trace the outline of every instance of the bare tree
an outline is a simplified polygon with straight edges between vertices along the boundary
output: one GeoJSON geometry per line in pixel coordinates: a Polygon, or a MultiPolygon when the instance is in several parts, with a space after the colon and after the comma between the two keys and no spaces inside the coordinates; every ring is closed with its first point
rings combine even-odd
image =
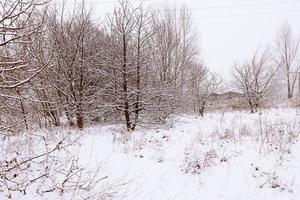
{"type": "Polygon", "coordinates": [[[135,55],[136,77],[135,96],[134,109],[133,107],[134,113],[134,118],[132,128],[133,131],[139,122],[140,112],[144,110],[145,102],[149,96],[146,89],[149,89],[149,85],[147,83],[147,71],[149,67],[150,59],[149,55],[150,49],[150,41],[154,34],[151,28],[152,19],[150,13],[146,11],[140,6],[137,11],[136,16],[136,27],[134,33],[134,41],[135,39],[134,45],[136,50],[135,55]]]}
{"type": "Polygon", "coordinates": [[[153,28],[155,33],[152,44],[153,54],[153,65],[155,68],[154,70],[156,73],[154,81],[160,86],[163,94],[169,98],[164,98],[157,102],[157,105],[162,105],[167,116],[172,113],[179,112],[183,109],[186,110],[185,102],[188,101],[186,93],[188,90],[188,83],[191,69],[200,61],[200,57],[197,38],[191,22],[191,14],[184,7],[180,9],[166,7],[162,10],[154,12],[153,17],[153,28]]]}
{"type": "Polygon", "coordinates": [[[35,65],[33,62],[36,56],[29,53],[28,49],[34,37],[44,31],[41,27],[44,21],[44,9],[47,2],[42,0],[5,0],[0,2],[0,71],[1,75],[0,82],[0,96],[2,104],[1,109],[5,116],[8,116],[2,122],[5,126],[1,125],[1,129],[10,130],[14,127],[24,124],[24,128],[28,129],[28,114],[26,107],[29,103],[24,100],[24,95],[27,89],[21,88],[35,78],[46,66],[44,65],[35,65]]]}
{"type": "Polygon", "coordinates": [[[195,112],[199,113],[202,117],[204,116],[204,112],[210,97],[212,93],[216,93],[221,82],[221,80],[216,74],[209,72],[208,67],[202,67],[204,66],[199,64],[194,67],[191,71],[191,73],[189,83],[189,92],[190,96],[189,97],[193,106],[195,112]]]}
{"type": "Polygon", "coordinates": [[[152,86],[149,82],[148,76],[151,75],[150,62],[150,40],[153,36],[153,32],[151,29],[151,21],[152,19],[150,13],[141,7],[143,6],[135,7],[127,0],[119,2],[119,6],[115,8],[113,14],[108,17],[108,24],[109,28],[108,33],[109,40],[107,44],[108,48],[105,52],[105,66],[101,70],[105,79],[109,80],[104,89],[103,94],[107,97],[111,97],[106,99],[105,106],[107,108],[111,107],[123,116],[126,126],[128,130],[134,130],[139,122],[140,117],[140,113],[145,111],[151,97],[149,91],[152,86]]]}
{"type": "Polygon", "coordinates": [[[260,53],[258,49],[251,58],[240,65],[238,64],[234,64],[232,76],[233,76],[233,86],[239,91],[243,93],[252,113],[258,112],[257,110],[262,101],[265,99],[272,87],[273,82],[275,74],[279,66],[274,66],[274,64],[271,60],[271,56],[268,48],[260,53]]]}
{"type": "Polygon", "coordinates": [[[54,43],[54,50],[53,66],[47,70],[46,76],[46,80],[56,92],[55,100],[60,103],[61,111],[64,112],[70,126],[74,125],[74,118],[78,127],[83,128],[85,118],[87,111],[95,97],[95,87],[100,77],[96,74],[94,70],[96,67],[99,53],[97,50],[99,46],[99,39],[97,39],[102,33],[92,22],[90,16],[90,11],[87,12],[83,4],[80,8],[75,8],[71,17],[65,19],[64,12],[64,8],[62,8],[62,13],[58,14],[56,10],[50,13],[48,26],[51,31],[50,36],[54,43]]]}
{"type": "Polygon", "coordinates": [[[113,77],[109,74],[107,74],[111,79],[113,83],[113,93],[115,100],[116,109],[122,112],[124,115],[127,130],[132,130],[132,123],[130,106],[130,100],[132,97],[133,91],[130,90],[130,83],[134,81],[133,77],[134,71],[134,64],[133,53],[131,49],[132,45],[134,30],[136,26],[136,20],[135,16],[136,10],[128,1],[119,1],[119,7],[114,9],[112,16],[109,16],[109,32],[111,37],[110,50],[107,54],[107,60],[110,65],[112,72],[113,77]]]}
{"type": "Polygon", "coordinates": [[[219,86],[221,82],[221,80],[216,74],[210,73],[205,77],[205,78],[201,84],[200,82],[200,88],[198,95],[198,109],[199,113],[203,118],[205,109],[207,106],[207,104],[212,93],[217,92],[219,86]]]}
{"type": "Polygon", "coordinates": [[[292,98],[294,93],[295,84],[297,79],[297,75],[300,69],[300,64],[297,59],[298,53],[299,39],[295,39],[293,35],[292,30],[289,24],[284,24],[278,34],[277,49],[278,47],[279,58],[277,62],[281,65],[284,71],[287,83],[287,90],[288,98],[292,98]]]}

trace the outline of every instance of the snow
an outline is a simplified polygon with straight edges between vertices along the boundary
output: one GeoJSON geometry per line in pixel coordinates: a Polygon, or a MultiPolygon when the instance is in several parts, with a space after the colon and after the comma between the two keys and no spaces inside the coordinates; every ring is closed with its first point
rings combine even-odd
{"type": "MultiPolygon", "coordinates": [[[[137,199],[154,200],[158,199],[199,200],[203,199],[218,200],[233,200],[237,199],[250,200],[300,200],[300,165],[299,118],[296,113],[295,109],[289,108],[269,109],[256,114],[239,111],[207,113],[203,118],[196,116],[186,115],[178,116],[168,123],[173,125],[167,128],[151,129],[141,128],[132,133],[127,133],[121,125],[96,125],[89,127],[82,131],[72,130],[60,130],[64,132],[69,132],[75,136],[81,136],[77,144],[72,146],[70,151],[79,158],[79,163],[89,170],[95,170],[99,167],[102,176],[107,174],[106,184],[120,184],[124,195],[116,196],[115,199],[137,199]],[[265,141],[261,136],[260,129],[270,134],[265,141]],[[289,138],[292,132],[296,135],[290,142],[289,138]],[[278,136],[279,132],[284,134],[278,136]]],[[[26,197],[18,197],[22,199],[26,197]]]]}

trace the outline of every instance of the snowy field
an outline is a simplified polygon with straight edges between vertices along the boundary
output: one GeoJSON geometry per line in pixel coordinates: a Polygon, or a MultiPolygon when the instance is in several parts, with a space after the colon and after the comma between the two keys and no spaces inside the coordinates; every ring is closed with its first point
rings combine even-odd
{"type": "MultiPolygon", "coordinates": [[[[121,199],[130,200],[134,199],[149,200],[271,200],[300,200],[300,143],[299,139],[300,127],[300,118],[297,114],[295,109],[279,109],[268,110],[255,114],[250,114],[246,112],[222,112],[208,113],[203,118],[195,116],[179,116],[169,122],[166,127],[157,129],[141,128],[132,133],[127,133],[122,126],[112,125],[94,125],[82,131],[67,129],[62,130],[40,131],[15,138],[11,137],[7,138],[1,137],[1,159],[12,160],[17,155],[22,159],[47,151],[62,138],[66,138],[71,144],[53,153],[57,156],[49,156],[48,160],[41,166],[48,168],[53,180],[41,183],[41,179],[33,183],[26,188],[26,192],[7,192],[6,186],[0,186],[1,192],[0,199],[10,198],[15,199],[121,199]],[[50,185],[55,185],[57,180],[63,177],[64,173],[59,173],[57,169],[68,169],[76,160],[76,166],[72,172],[81,169],[81,177],[89,177],[88,182],[81,181],[89,187],[71,190],[72,177],[51,189],[50,185]],[[53,142],[46,145],[41,141],[48,141],[48,139],[53,142]],[[73,158],[72,163],[69,158],[73,158]],[[61,160],[57,161],[58,156],[61,160]]],[[[33,175],[19,171],[20,175],[12,175],[12,180],[33,175]]],[[[40,170],[41,164],[33,163],[32,165],[36,164],[36,169],[40,170]]]]}

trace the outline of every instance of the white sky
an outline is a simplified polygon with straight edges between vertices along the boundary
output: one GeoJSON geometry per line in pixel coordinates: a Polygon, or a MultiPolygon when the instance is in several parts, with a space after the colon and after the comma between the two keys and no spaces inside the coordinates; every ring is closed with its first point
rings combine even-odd
{"type": "MultiPolygon", "coordinates": [[[[202,55],[206,63],[211,70],[217,72],[226,79],[230,76],[231,68],[234,61],[239,61],[253,53],[257,46],[263,47],[267,44],[275,44],[276,35],[278,30],[283,23],[288,22],[292,27],[297,35],[300,31],[300,0],[143,0],[145,6],[149,6],[155,8],[160,8],[165,4],[181,6],[183,5],[191,9],[193,22],[197,29],[201,40],[201,44],[202,55]]],[[[118,0],[84,0],[93,5],[93,14],[102,18],[113,9],[114,4],[118,0]]],[[[142,0],[131,0],[134,2],[139,2],[142,0]]]]}

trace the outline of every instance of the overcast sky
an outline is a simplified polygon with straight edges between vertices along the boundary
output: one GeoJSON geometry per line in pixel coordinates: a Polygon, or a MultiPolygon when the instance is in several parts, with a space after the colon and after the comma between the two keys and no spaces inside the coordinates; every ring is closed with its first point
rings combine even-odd
{"type": "MultiPolygon", "coordinates": [[[[214,71],[225,77],[229,77],[231,71],[231,67],[234,61],[239,61],[253,53],[257,46],[263,47],[268,44],[274,44],[277,32],[281,25],[288,21],[297,35],[300,31],[300,0],[209,0],[143,0],[143,4],[147,7],[151,7],[155,9],[160,8],[165,4],[181,7],[183,5],[191,9],[193,22],[199,34],[201,41],[201,46],[202,54],[206,64],[214,71]]],[[[102,18],[112,10],[118,0],[84,0],[93,5],[93,15],[102,18]]],[[[134,4],[142,0],[132,0],[134,4]]]]}

